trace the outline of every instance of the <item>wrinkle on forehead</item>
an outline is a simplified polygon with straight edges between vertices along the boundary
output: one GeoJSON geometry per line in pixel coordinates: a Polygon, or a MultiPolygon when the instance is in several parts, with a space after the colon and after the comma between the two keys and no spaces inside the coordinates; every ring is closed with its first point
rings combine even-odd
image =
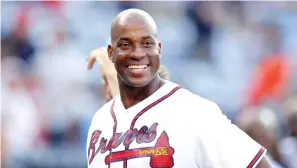
{"type": "Polygon", "coordinates": [[[122,29],[129,26],[137,25],[143,27],[143,29],[146,29],[151,31],[156,38],[157,36],[157,28],[156,24],[154,20],[147,12],[137,9],[130,9],[126,10],[117,15],[117,16],[114,20],[111,27],[111,37],[112,43],[115,41],[120,34],[122,29]]]}

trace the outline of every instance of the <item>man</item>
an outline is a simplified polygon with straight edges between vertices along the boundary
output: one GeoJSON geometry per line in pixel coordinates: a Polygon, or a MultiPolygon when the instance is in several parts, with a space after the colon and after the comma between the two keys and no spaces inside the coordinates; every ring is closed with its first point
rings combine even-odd
{"type": "Polygon", "coordinates": [[[200,97],[172,82],[161,79],[158,74],[161,54],[161,43],[158,39],[156,24],[149,14],[137,9],[130,9],[122,12],[113,21],[111,29],[111,43],[108,47],[108,55],[116,70],[120,94],[106,104],[94,115],[89,131],[87,145],[88,166],[92,168],[99,167],[140,168],[169,168],[174,167],[185,168],[218,168],[222,167],[231,168],[251,167],[270,168],[270,163],[264,155],[266,150],[235,126],[231,124],[221,112],[216,104],[200,97]]]}

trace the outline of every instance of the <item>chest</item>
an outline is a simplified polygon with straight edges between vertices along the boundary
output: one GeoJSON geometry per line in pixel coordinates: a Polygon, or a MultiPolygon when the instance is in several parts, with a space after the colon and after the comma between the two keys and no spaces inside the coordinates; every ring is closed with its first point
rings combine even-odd
{"type": "Polygon", "coordinates": [[[118,168],[142,167],[146,168],[153,167],[195,167],[195,153],[196,149],[195,144],[195,138],[189,128],[188,130],[189,123],[186,122],[182,112],[176,107],[168,105],[158,105],[145,111],[139,110],[141,111],[121,112],[115,111],[113,115],[109,119],[110,122],[106,122],[93,129],[98,131],[95,137],[89,141],[92,143],[88,146],[94,146],[95,156],[92,161],[91,165],[97,165],[103,167],[120,167],[118,168]]]}

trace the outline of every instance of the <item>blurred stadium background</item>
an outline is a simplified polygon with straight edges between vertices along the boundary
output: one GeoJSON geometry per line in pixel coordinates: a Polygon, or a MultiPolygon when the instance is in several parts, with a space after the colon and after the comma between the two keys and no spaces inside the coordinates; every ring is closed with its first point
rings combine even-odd
{"type": "Polygon", "coordinates": [[[291,2],[142,2],[138,1],[128,2],[94,2],[90,1],[82,2],[50,1],[32,2],[1,2],[1,132],[1,168],[86,168],[86,159],[85,148],[87,131],[93,114],[105,103],[98,66],[91,71],[86,71],[88,54],[93,49],[106,45],[109,37],[111,20],[121,11],[128,8],[138,8],[146,10],[155,18],[159,29],[159,36],[163,44],[163,64],[168,68],[172,80],[200,95],[216,102],[230,119],[253,138],[267,148],[276,165],[286,168],[297,168],[297,20],[297,2],[291,2]]]}

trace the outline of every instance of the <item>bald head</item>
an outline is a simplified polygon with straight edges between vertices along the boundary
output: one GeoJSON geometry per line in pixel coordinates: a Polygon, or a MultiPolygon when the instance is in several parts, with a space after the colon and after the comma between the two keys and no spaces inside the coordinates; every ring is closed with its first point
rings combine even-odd
{"type": "Polygon", "coordinates": [[[130,9],[122,12],[115,18],[112,24],[111,31],[111,43],[108,47],[108,55],[110,59],[114,64],[117,71],[120,88],[127,86],[136,88],[143,87],[150,84],[153,80],[158,81],[159,79],[158,73],[160,65],[161,49],[161,42],[157,38],[157,28],[155,22],[151,16],[144,11],[136,9],[130,9]],[[132,65],[142,65],[146,67],[142,70],[134,72],[132,65]]]}
{"type": "Polygon", "coordinates": [[[118,14],[117,17],[113,20],[111,28],[111,41],[112,43],[116,41],[119,36],[122,32],[121,30],[126,29],[131,29],[135,28],[135,31],[137,28],[135,27],[146,29],[152,34],[156,37],[157,37],[157,27],[155,22],[153,18],[146,12],[142,10],[136,9],[127,9],[129,10],[125,10],[118,14]]]}

